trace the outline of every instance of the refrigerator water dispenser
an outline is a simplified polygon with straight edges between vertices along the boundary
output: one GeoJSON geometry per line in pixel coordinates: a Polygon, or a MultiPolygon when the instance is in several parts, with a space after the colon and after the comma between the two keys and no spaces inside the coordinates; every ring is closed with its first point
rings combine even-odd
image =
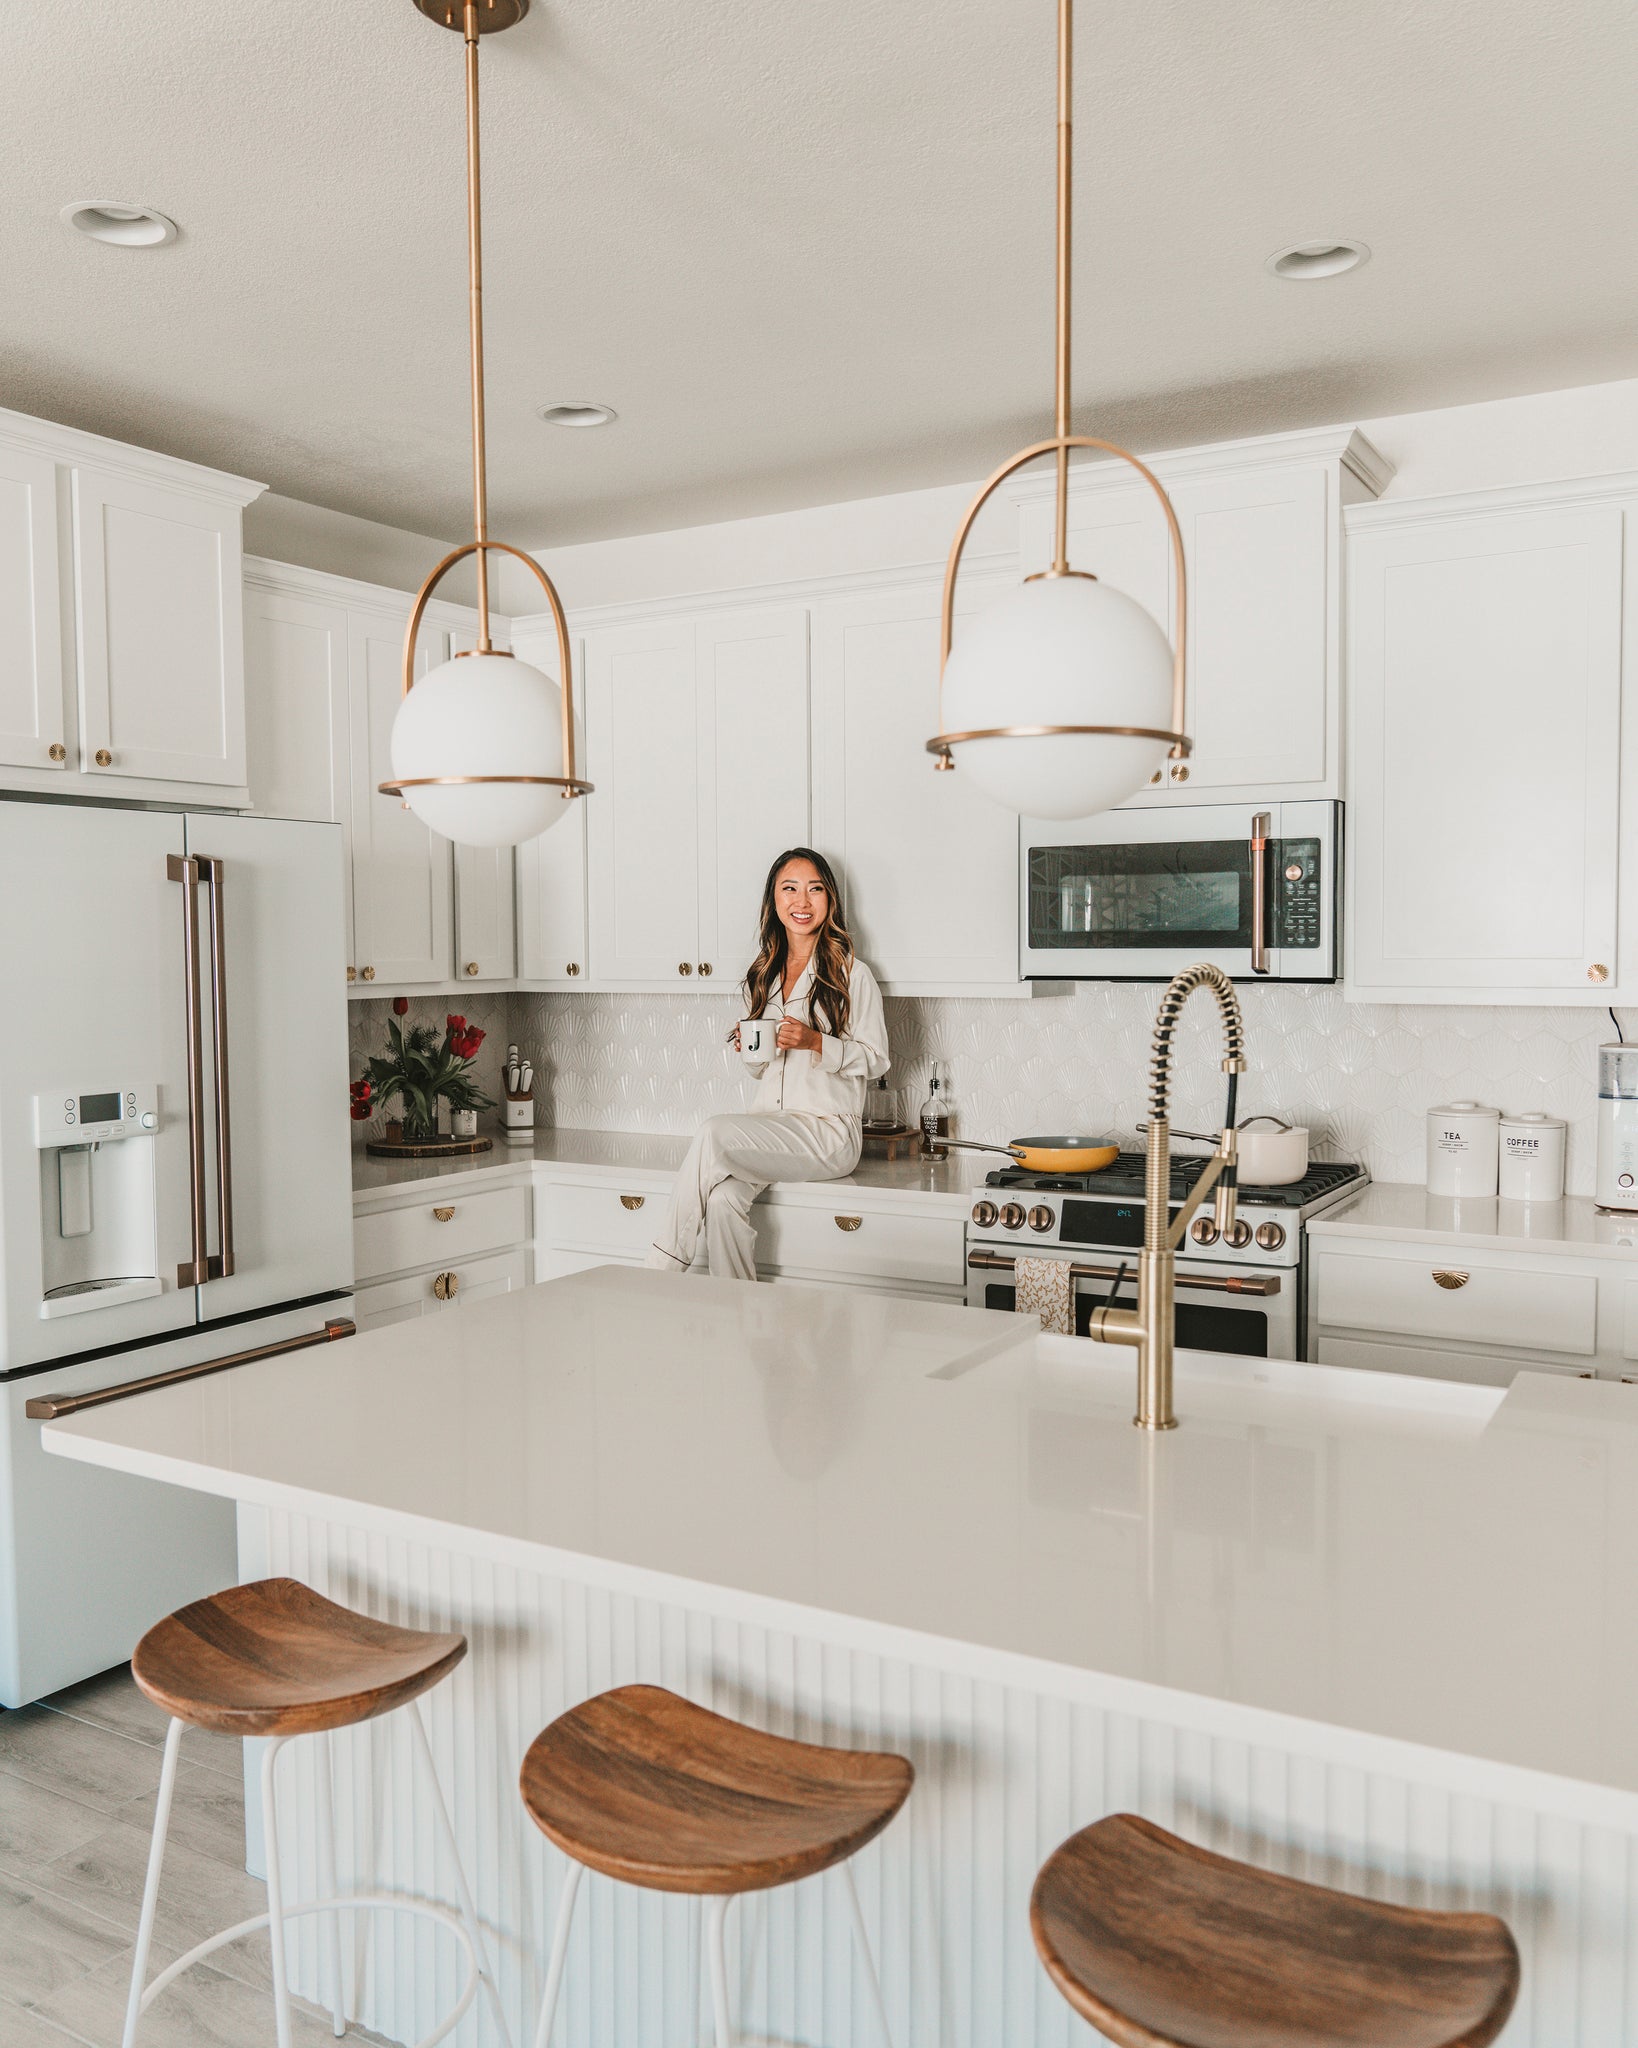
{"type": "Polygon", "coordinates": [[[34,1098],[40,1193],[41,1273],[40,1315],[48,1319],[158,1295],[155,1170],[153,1136],[158,1127],[156,1090],[152,1087],[86,1090],[70,1086],[34,1098]]]}

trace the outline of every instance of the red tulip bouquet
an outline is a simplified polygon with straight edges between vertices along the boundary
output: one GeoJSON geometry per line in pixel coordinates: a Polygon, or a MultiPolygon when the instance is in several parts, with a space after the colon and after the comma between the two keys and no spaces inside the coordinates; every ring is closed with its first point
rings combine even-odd
{"type": "Polygon", "coordinates": [[[357,1121],[379,1114],[397,1096],[401,1101],[404,1139],[420,1142],[436,1136],[439,1100],[447,1101],[453,1111],[488,1109],[495,1104],[476,1084],[472,1063],[487,1034],[455,1013],[447,1016],[442,1036],[434,1027],[417,1024],[404,1028],[397,1019],[401,1012],[395,1001],[396,1015],[388,1021],[389,1055],[369,1058],[367,1076],[351,1084],[351,1114],[357,1121]]]}

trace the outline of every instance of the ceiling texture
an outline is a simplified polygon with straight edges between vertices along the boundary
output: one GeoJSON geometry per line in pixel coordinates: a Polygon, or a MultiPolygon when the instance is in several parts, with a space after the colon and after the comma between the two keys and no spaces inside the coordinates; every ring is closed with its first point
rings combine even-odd
{"type": "MultiPolygon", "coordinates": [[[[1054,0],[691,0],[536,0],[522,25],[483,44],[486,282],[493,531],[524,545],[558,544],[975,477],[1050,425],[1054,0]],[[614,406],[616,426],[577,434],[541,425],[536,406],[579,397],[614,406]]],[[[1615,0],[1083,0],[1077,24],[1076,425],[1151,448],[1638,375],[1638,9],[1615,0]],[[1277,247],[1318,236],[1364,239],[1374,258],[1356,273],[1310,285],[1272,279],[1263,264],[1277,247]]],[[[290,495],[428,534],[469,531],[461,41],[396,0],[8,0],[0,15],[5,114],[0,142],[0,403],[241,472],[290,495]],[[58,209],[84,199],[142,202],[174,216],[180,240],[150,252],[96,246],[63,226],[58,209]]]]}

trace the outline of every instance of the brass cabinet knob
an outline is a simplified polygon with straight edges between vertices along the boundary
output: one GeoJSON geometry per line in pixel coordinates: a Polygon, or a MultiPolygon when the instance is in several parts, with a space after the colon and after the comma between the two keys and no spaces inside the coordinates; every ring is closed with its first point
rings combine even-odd
{"type": "Polygon", "coordinates": [[[622,1194],[619,1198],[621,1205],[629,1211],[636,1211],[641,1209],[644,1205],[646,1197],[640,1195],[622,1194]]]}
{"type": "Polygon", "coordinates": [[[458,1273],[446,1272],[436,1276],[433,1285],[433,1290],[436,1298],[442,1301],[454,1300],[458,1292],[459,1284],[458,1273]]]}
{"type": "Polygon", "coordinates": [[[565,973],[570,977],[578,977],[581,971],[579,963],[571,961],[566,966],[565,973]]]}
{"type": "Polygon", "coordinates": [[[479,973],[479,963],[476,961],[470,961],[466,963],[464,971],[466,975],[470,977],[475,976],[479,973]]]}
{"type": "Polygon", "coordinates": [[[373,966],[367,965],[362,970],[361,978],[366,982],[372,982],[376,977],[376,971],[373,966]]]}
{"type": "Polygon", "coordinates": [[[713,971],[711,962],[701,962],[698,967],[698,973],[703,977],[709,977],[713,971]]]}
{"type": "Polygon", "coordinates": [[[1609,977],[1609,969],[1606,964],[1595,962],[1587,968],[1587,979],[1596,984],[1603,984],[1609,977]]]}
{"type": "Polygon", "coordinates": [[[455,1206],[435,1206],[432,1211],[433,1218],[440,1223],[450,1221],[456,1213],[455,1206]]]}
{"type": "Polygon", "coordinates": [[[1149,779],[1150,786],[1160,785],[1163,780],[1163,770],[1157,769],[1149,779]]]}
{"type": "Polygon", "coordinates": [[[1467,1271],[1447,1269],[1434,1269],[1431,1276],[1436,1284],[1441,1288],[1448,1291],[1457,1291],[1469,1283],[1470,1275],[1467,1271]]]}
{"type": "Polygon", "coordinates": [[[346,969],[346,979],[349,984],[355,983],[357,979],[357,968],[353,965],[348,965],[346,969]]]}
{"type": "Polygon", "coordinates": [[[63,764],[67,757],[67,748],[62,742],[51,743],[48,749],[48,757],[55,764],[63,764]]]}
{"type": "Polygon", "coordinates": [[[98,748],[94,755],[94,761],[97,766],[105,768],[111,766],[113,756],[107,748],[98,748]]]}
{"type": "Polygon", "coordinates": [[[1179,761],[1171,764],[1170,773],[1173,783],[1185,783],[1189,778],[1191,772],[1187,763],[1179,761]]]}
{"type": "Polygon", "coordinates": [[[833,1218],[837,1228],[845,1232],[857,1232],[862,1226],[863,1216],[849,1216],[837,1215],[833,1218]]]}
{"type": "Polygon", "coordinates": [[[679,974],[683,976],[690,976],[693,972],[693,964],[689,962],[680,962],[678,969],[679,974]]]}

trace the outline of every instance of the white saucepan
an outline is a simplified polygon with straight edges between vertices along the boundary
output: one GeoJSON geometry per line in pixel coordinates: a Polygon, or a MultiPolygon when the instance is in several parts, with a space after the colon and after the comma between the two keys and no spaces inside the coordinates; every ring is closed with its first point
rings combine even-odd
{"type": "Polygon", "coordinates": [[[1238,1178],[1241,1184],[1251,1186],[1273,1186],[1295,1183],[1307,1172],[1309,1157],[1309,1127],[1291,1126],[1276,1116],[1260,1115],[1243,1120],[1238,1127],[1238,1178]]]}

